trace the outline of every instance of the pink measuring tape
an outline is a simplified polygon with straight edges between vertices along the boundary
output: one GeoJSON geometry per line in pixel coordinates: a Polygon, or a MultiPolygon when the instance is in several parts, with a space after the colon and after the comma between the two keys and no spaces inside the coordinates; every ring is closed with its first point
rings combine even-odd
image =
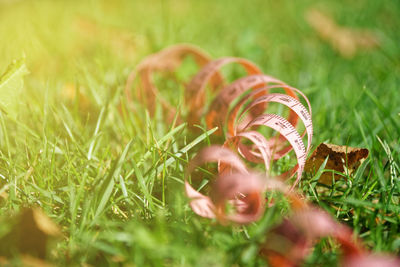
{"type": "MultiPolygon", "coordinates": [[[[176,116],[176,109],[161,96],[151,77],[154,72],[173,72],[186,56],[193,56],[200,69],[189,83],[185,92],[185,102],[188,112],[185,120],[189,122],[189,128],[200,123],[204,115],[208,129],[220,127],[216,134],[226,136],[223,144],[211,146],[203,149],[191,160],[185,173],[185,191],[190,201],[190,206],[195,213],[206,218],[216,218],[222,223],[232,222],[240,224],[247,224],[258,220],[263,214],[266,205],[265,192],[270,191],[279,191],[287,197],[294,212],[291,217],[283,219],[283,223],[270,231],[274,236],[287,241],[275,243],[276,238],[260,245],[260,255],[268,260],[271,266],[297,266],[309,253],[315,241],[322,237],[329,236],[333,238],[341,245],[343,266],[366,266],[370,264],[389,267],[400,266],[400,260],[394,257],[382,255],[374,255],[363,249],[358,241],[353,240],[351,229],[335,221],[325,212],[309,204],[296,193],[294,188],[300,180],[311,145],[313,135],[312,114],[310,102],[302,92],[273,77],[263,74],[259,67],[246,59],[230,57],[213,60],[205,53],[192,45],[176,45],[163,50],[144,59],[129,76],[125,90],[128,104],[132,102],[130,91],[137,75],[140,79],[139,87],[135,87],[137,97],[149,110],[153,116],[156,103],[160,103],[169,121],[176,116]],[[211,162],[218,162],[218,174],[211,182],[209,197],[194,189],[190,182],[191,174],[200,166],[211,162]],[[290,170],[273,178],[269,173],[271,164],[289,153],[293,149],[298,163],[290,170]],[[220,71],[222,67],[232,63],[240,64],[248,74],[226,86],[220,71]],[[279,103],[290,110],[287,118],[267,112],[268,104],[279,103]],[[242,159],[255,163],[262,163],[265,167],[265,174],[260,174],[248,169],[242,159]],[[216,95],[207,111],[203,110],[207,103],[206,94],[207,84],[216,95]],[[258,131],[261,127],[267,127],[280,134],[276,137],[264,135],[258,131]],[[290,187],[282,181],[290,177],[296,173],[298,175],[290,187]],[[297,129],[300,120],[306,129],[300,134],[297,129]],[[283,245],[286,246],[283,254],[277,249],[283,245]],[[233,211],[227,211],[226,205],[232,205],[233,211]],[[244,139],[250,141],[252,145],[241,143],[244,139]],[[303,99],[307,106],[300,102],[299,95],[303,99]],[[285,91],[281,93],[271,92],[276,90],[285,91]],[[306,145],[302,142],[307,134],[306,145]]],[[[177,120],[183,120],[179,115],[177,120]]]]}
{"type": "MultiPolygon", "coordinates": [[[[313,132],[311,116],[311,107],[307,98],[300,90],[296,89],[273,77],[263,74],[260,68],[250,61],[241,58],[229,57],[212,60],[198,48],[188,45],[179,45],[170,47],[144,59],[130,75],[126,87],[127,99],[131,101],[130,89],[136,76],[140,76],[140,83],[135,95],[150,109],[150,114],[153,114],[156,100],[161,104],[169,120],[176,115],[176,109],[163,98],[152,80],[152,73],[163,71],[173,72],[181,63],[186,56],[193,56],[196,62],[201,68],[188,84],[185,93],[185,102],[188,112],[185,120],[192,126],[201,122],[201,118],[205,115],[207,128],[219,127],[217,134],[227,136],[223,147],[236,149],[243,158],[251,162],[264,163],[267,175],[272,162],[283,157],[292,150],[294,150],[298,164],[286,173],[279,175],[281,179],[288,178],[297,172],[297,177],[292,185],[293,189],[301,178],[307,155],[310,149],[313,132]],[[226,85],[219,70],[229,64],[237,64],[246,70],[248,75],[226,85]],[[264,113],[271,102],[282,104],[290,110],[287,119],[277,115],[264,113]],[[206,103],[206,91],[208,83],[213,92],[218,93],[207,110],[203,110],[206,103]],[[279,137],[267,137],[256,131],[263,126],[268,127],[279,133],[279,137]],[[304,124],[305,130],[300,136],[296,128],[300,120],[304,124]],[[244,138],[252,142],[251,146],[241,143],[244,138]],[[298,94],[306,101],[307,108],[300,102],[298,94]],[[281,89],[284,93],[270,93],[270,91],[281,89]],[[303,138],[307,133],[307,146],[304,145],[303,138]],[[233,101],[238,101],[234,107],[230,107],[233,101]]],[[[218,162],[224,162],[224,157],[219,157],[218,162]]],[[[221,164],[229,169],[228,165],[221,164]]]]}

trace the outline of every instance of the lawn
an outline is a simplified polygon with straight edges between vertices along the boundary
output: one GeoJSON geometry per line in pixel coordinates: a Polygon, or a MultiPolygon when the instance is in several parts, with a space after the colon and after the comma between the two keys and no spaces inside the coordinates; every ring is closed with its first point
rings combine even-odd
{"type": "MultiPolygon", "coordinates": [[[[202,148],[214,142],[213,131],[207,131],[204,121],[197,132],[190,131],[185,122],[168,123],[160,106],[152,117],[142,103],[135,98],[128,104],[124,90],[129,72],[145,57],[173,44],[190,43],[200,47],[214,59],[224,56],[243,57],[255,63],[266,73],[302,90],[311,102],[314,131],[313,148],[322,142],[369,149],[369,156],[356,173],[328,187],[318,183],[318,178],[308,172],[296,188],[307,199],[327,211],[339,221],[351,227],[362,240],[368,250],[395,255],[400,253],[400,7],[400,2],[387,0],[333,1],[290,0],[216,1],[151,0],[147,1],[102,1],[0,0],[0,76],[14,60],[24,61],[29,73],[19,78],[25,82],[19,94],[0,90],[1,105],[12,103],[12,108],[0,112],[0,265],[43,264],[58,266],[258,266],[266,264],[259,254],[260,245],[268,239],[267,232],[279,222],[288,209],[285,199],[266,212],[260,220],[245,226],[219,224],[216,220],[199,217],[191,209],[184,191],[184,175],[188,162],[202,148]],[[311,9],[318,9],[334,18],[338,25],[361,31],[368,31],[376,37],[377,46],[347,54],[330,43],[309,24],[307,15],[311,9]],[[42,231],[37,225],[49,223],[43,213],[55,224],[42,231]]],[[[177,81],[157,75],[156,81],[162,95],[184,114],[184,85],[196,70],[191,62],[186,62],[177,73],[177,81]]],[[[334,266],[341,260],[338,245],[326,238],[317,243],[305,262],[305,266],[334,266]]],[[[294,164],[295,158],[291,155],[276,163],[274,170],[282,170],[294,164]]],[[[224,72],[231,80],[241,76],[240,69],[228,68],[224,72]]]]}

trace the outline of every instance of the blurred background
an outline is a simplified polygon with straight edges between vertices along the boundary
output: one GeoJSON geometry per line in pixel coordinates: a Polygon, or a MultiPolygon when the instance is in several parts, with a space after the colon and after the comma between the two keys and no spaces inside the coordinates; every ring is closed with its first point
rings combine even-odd
{"type": "MultiPolygon", "coordinates": [[[[59,225],[64,235],[62,244],[53,248],[52,257],[68,263],[75,262],[99,262],[117,265],[124,261],[141,266],[146,263],[179,265],[220,266],[241,262],[246,266],[257,253],[257,240],[249,240],[245,228],[224,228],[193,215],[183,194],[182,177],[186,162],[174,163],[164,171],[162,164],[186,144],[186,131],[174,135],[172,144],[164,154],[158,154],[155,140],[159,140],[169,132],[161,116],[149,121],[143,111],[123,117],[118,109],[128,74],[145,56],[177,43],[189,43],[199,46],[215,58],[226,56],[244,57],[259,65],[265,72],[301,90],[309,97],[313,110],[314,132],[313,146],[322,142],[368,148],[371,154],[366,171],[358,176],[358,184],[343,191],[339,200],[328,194],[318,204],[352,227],[363,239],[368,248],[380,251],[399,252],[400,246],[398,204],[400,183],[398,178],[400,153],[400,3],[396,0],[252,0],[190,0],[96,1],[58,0],[0,0],[0,75],[13,60],[25,57],[29,74],[24,77],[25,85],[19,98],[21,108],[17,120],[0,117],[0,185],[1,220],[8,221],[8,211],[19,210],[23,205],[39,206],[59,225]],[[100,210],[96,194],[100,197],[112,162],[120,160],[126,185],[118,182],[100,210]],[[151,211],[133,174],[131,161],[139,162],[159,207],[151,211]],[[149,170],[163,168],[162,179],[155,179],[149,170]],[[126,155],[122,152],[131,139],[133,148],[126,155]],[[105,209],[104,215],[97,216],[97,211],[105,209]]],[[[333,246],[327,241],[314,252],[311,262],[326,262],[323,257],[335,262],[335,256],[325,252],[333,246]]],[[[161,88],[164,94],[174,94],[176,86],[165,83],[161,88]]],[[[305,181],[303,193],[313,200],[313,192],[305,181]]],[[[10,229],[0,223],[0,238],[10,229]]],[[[252,225],[248,233],[258,232],[257,225],[252,225]]],[[[23,215],[31,219],[35,211],[23,215]]]]}
{"type": "Polygon", "coordinates": [[[359,105],[370,106],[374,102],[364,95],[366,89],[378,98],[383,106],[397,114],[399,110],[397,86],[399,82],[400,60],[400,35],[398,31],[400,24],[400,5],[398,1],[377,1],[371,0],[349,1],[312,1],[308,0],[294,1],[285,0],[279,1],[188,1],[170,0],[130,1],[126,0],[104,1],[58,1],[0,0],[0,73],[14,59],[26,55],[29,72],[25,98],[33,98],[40,102],[40,93],[46,87],[50,95],[60,94],[67,98],[74,96],[72,85],[88,83],[85,77],[88,72],[99,86],[91,91],[88,97],[107,98],[112,88],[122,86],[130,70],[144,57],[169,45],[182,42],[195,44],[207,51],[215,58],[222,56],[235,56],[244,57],[260,65],[265,72],[303,90],[311,99],[315,111],[314,119],[318,124],[316,138],[322,140],[329,138],[346,138],[350,135],[355,135],[356,143],[362,142],[358,130],[354,131],[354,110],[359,105]],[[320,132],[320,128],[333,130],[337,137],[332,137],[330,132],[320,132]]]}

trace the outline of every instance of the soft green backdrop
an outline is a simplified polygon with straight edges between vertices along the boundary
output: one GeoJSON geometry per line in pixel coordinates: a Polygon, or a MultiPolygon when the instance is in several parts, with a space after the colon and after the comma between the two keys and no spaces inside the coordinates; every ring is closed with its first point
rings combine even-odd
{"type": "MultiPolygon", "coordinates": [[[[252,235],[270,227],[268,216],[276,217],[280,212],[270,211],[261,223],[246,228],[222,227],[193,215],[182,192],[182,183],[185,160],[193,156],[194,152],[182,155],[177,152],[193,140],[183,126],[169,135],[171,125],[166,125],[160,113],[150,121],[144,111],[121,117],[117,104],[124,99],[122,91],[128,72],[145,56],[172,44],[184,42],[198,45],[216,58],[222,56],[239,56],[252,60],[266,72],[302,90],[312,102],[315,135],[314,146],[323,141],[369,148],[371,153],[364,172],[331,190],[331,194],[316,196],[313,191],[316,181],[303,183],[301,189],[312,200],[316,201],[359,233],[370,249],[399,253],[400,245],[399,227],[400,91],[400,3],[396,0],[324,1],[290,0],[230,1],[154,1],[48,1],[0,0],[0,74],[15,59],[25,56],[30,74],[25,77],[25,86],[19,100],[21,106],[16,120],[1,115],[0,148],[0,190],[9,195],[0,199],[0,215],[5,221],[10,211],[17,211],[23,206],[38,205],[63,228],[64,237],[56,246],[50,248],[49,260],[61,264],[76,264],[87,262],[95,266],[124,264],[184,266],[188,265],[211,266],[239,264],[250,265],[260,264],[257,254],[257,245],[261,239],[252,235]],[[370,30],[378,37],[381,47],[367,51],[361,51],[352,58],[344,58],[318,36],[305,20],[305,13],[311,8],[317,8],[331,14],[339,25],[370,30]],[[84,99],[73,93],[76,87],[83,91],[84,99]]],[[[330,242],[322,242],[308,260],[310,264],[335,262],[337,257],[330,242]]],[[[163,94],[182,96],[182,88],[173,84],[163,84],[163,94]]],[[[203,145],[208,141],[203,136],[200,140],[203,145]]]]}

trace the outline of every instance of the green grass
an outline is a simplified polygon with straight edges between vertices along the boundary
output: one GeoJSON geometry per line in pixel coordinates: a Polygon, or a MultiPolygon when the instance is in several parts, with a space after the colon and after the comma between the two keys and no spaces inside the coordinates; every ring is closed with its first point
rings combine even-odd
{"type": "MultiPolygon", "coordinates": [[[[9,195],[0,199],[0,239],[10,226],[6,218],[25,207],[38,206],[61,227],[64,236],[54,245],[49,247],[48,261],[57,265],[130,266],[228,266],[235,265],[252,266],[264,263],[257,255],[257,245],[265,239],[265,232],[280,218],[283,207],[270,208],[260,221],[245,227],[219,225],[214,221],[198,217],[190,209],[183,190],[183,174],[188,161],[202,147],[208,145],[211,132],[192,135],[185,125],[166,125],[160,109],[152,119],[138,102],[134,102],[137,112],[118,111],[120,101],[125,102],[123,89],[129,71],[145,56],[172,44],[183,42],[196,44],[215,57],[238,56],[254,61],[266,72],[302,90],[311,100],[315,133],[314,146],[323,141],[369,148],[370,157],[354,176],[339,182],[322,194],[315,179],[303,179],[299,190],[359,234],[368,249],[400,254],[400,167],[400,46],[400,4],[396,1],[250,1],[81,1],[22,1],[1,0],[0,5],[0,73],[14,60],[25,54],[30,75],[26,76],[17,119],[0,114],[0,191],[9,195]],[[328,10],[342,25],[370,29],[378,35],[381,44],[379,49],[358,53],[353,59],[345,59],[319,38],[305,21],[304,14],[308,8],[316,6],[328,10]],[[79,87],[85,97],[65,97],[65,85],[79,87]],[[95,28],[85,27],[81,21],[92,21],[95,28]],[[119,38],[126,41],[111,41],[119,38]]],[[[308,265],[331,265],[338,261],[338,253],[331,241],[321,241],[307,260],[308,265]]],[[[181,103],[183,87],[161,82],[159,87],[164,95],[171,95],[181,103]]]]}

